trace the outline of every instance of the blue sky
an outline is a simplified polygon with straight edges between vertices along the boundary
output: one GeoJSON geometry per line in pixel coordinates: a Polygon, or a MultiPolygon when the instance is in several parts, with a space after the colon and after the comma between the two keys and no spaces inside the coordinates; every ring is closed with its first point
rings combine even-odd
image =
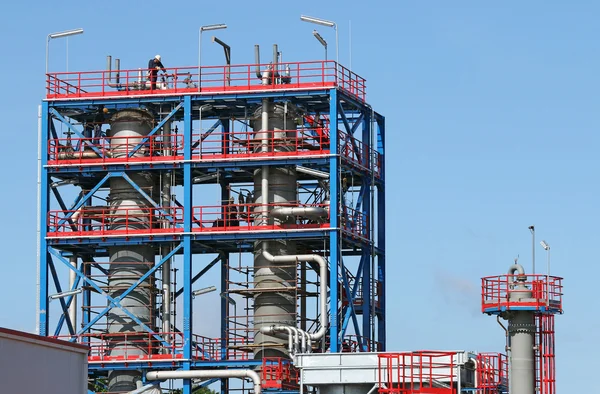
{"type": "MultiPolygon", "coordinates": [[[[590,1],[566,2],[562,1],[494,2],[472,1],[368,1],[327,2],[306,0],[301,2],[247,1],[185,3],[145,2],[12,2],[4,7],[0,36],[2,52],[0,110],[4,123],[0,162],[5,174],[0,200],[3,206],[0,247],[3,252],[3,283],[0,287],[0,326],[33,331],[35,301],[36,113],[43,91],[45,38],[48,33],[83,26],[86,34],[69,39],[69,70],[102,70],[107,54],[122,58],[122,68],[142,68],[150,57],[160,52],[167,67],[197,65],[197,29],[202,24],[227,23],[230,27],[217,35],[233,47],[232,63],[252,63],[253,45],[278,43],[286,61],[322,59],[322,49],[310,33],[314,26],[299,21],[300,13],[335,20],[339,26],[341,63],[349,64],[348,21],[352,21],[352,69],[367,79],[367,99],[387,120],[388,266],[389,286],[388,348],[400,350],[441,348],[497,351],[503,348],[503,333],[494,320],[479,313],[479,277],[504,273],[517,254],[528,269],[531,258],[529,225],[536,225],[538,239],[546,239],[552,248],[553,273],[565,277],[565,315],[557,318],[558,390],[585,391],[599,345],[596,339],[600,321],[592,312],[594,277],[600,274],[597,262],[598,220],[599,121],[597,115],[600,78],[600,26],[597,22],[600,4],[590,1]]],[[[65,40],[51,42],[50,71],[63,71],[66,66],[65,40]]],[[[205,35],[203,46],[203,64],[222,64],[222,50],[205,35]]],[[[330,43],[330,59],[334,52],[334,31],[323,27],[318,30],[330,43]]],[[[538,267],[545,265],[545,252],[538,246],[538,267]]]]}

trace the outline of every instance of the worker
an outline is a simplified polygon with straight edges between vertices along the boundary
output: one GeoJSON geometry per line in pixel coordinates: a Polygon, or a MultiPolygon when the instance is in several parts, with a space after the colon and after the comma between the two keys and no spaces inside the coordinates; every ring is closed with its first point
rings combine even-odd
{"type": "Polygon", "coordinates": [[[156,89],[156,84],[158,72],[161,70],[166,74],[166,70],[164,66],[161,61],[161,55],[156,55],[155,57],[149,60],[148,65],[148,78],[151,82],[151,88],[152,90],[156,89]]]}

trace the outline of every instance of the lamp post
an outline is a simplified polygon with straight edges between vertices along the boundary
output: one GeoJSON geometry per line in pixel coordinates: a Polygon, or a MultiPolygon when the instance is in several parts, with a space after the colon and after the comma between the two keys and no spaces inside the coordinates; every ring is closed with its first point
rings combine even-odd
{"type": "Polygon", "coordinates": [[[532,225],[528,227],[532,235],[532,274],[535,274],[535,227],[532,225]]]}
{"type": "Polygon", "coordinates": [[[541,246],[546,250],[547,254],[547,270],[546,281],[547,303],[547,307],[549,304],[549,289],[550,285],[549,281],[550,269],[550,245],[544,240],[543,239],[540,243],[541,246]]]}
{"type": "Polygon", "coordinates": [[[227,44],[215,36],[212,36],[212,42],[214,42],[222,46],[224,50],[225,57],[227,66],[227,86],[230,86],[230,75],[231,53],[231,47],[227,44]]]}
{"type": "Polygon", "coordinates": [[[208,286],[210,287],[203,288],[198,290],[192,291],[192,296],[197,296],[212,292],[216,291],[216,287],[214,286],[208,286]]]}
{"type": "Polygon", "coordinates": [[[325,62],[328,59],[327,52],[328,45],[325,39],[318,33],[316,29],[312,31],[314,32],[313,33],[314,37],[321,43],[324,48],[325,52],[325,62]]]}
{"type": "Polygon", "coordinates": [[[202,34],[205,30],[206,31],[222,29],[228,28],[226,24],[214,24],[210,25],[205,25],[200,27],[199,29],[199,33],[198,56],[198,90],[200,93],[201,89],[201,52],[202,38],[202,34]]]}
{"type": "Polygon", "coordinates": [[[299,18],[303,21],[320,25],[328,27],[331,27],[335,29],[336,39],[336,63],[339,63],[338,39],[338,30],[337,25],[335,22],[313,17],[303,15],[299,18]]]}
{"type": "Polygon", "coordinates": [[[81,34],[85,31],[81,28],[70,30],[65,31],[48,34],[47,39],[46,46],[45,69],[45,74],[48,74],[48,70],[49,48],[49,44],[51,39],[66,37],[79,34],[81,34]]]}
{"type": "Polygon", "coordinates": [[[75,295],[81,293],[82,293],[83,289],[81,288],[80,288],[73,290],[69,291],[65,291],[60,293],[53,294],[48,297],[51,300],[59,299],[62,298],[75,295]]]}

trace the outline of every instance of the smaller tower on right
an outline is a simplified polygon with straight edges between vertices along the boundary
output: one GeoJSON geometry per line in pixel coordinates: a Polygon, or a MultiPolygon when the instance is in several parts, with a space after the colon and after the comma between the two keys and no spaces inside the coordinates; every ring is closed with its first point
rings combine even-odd
{"type": "Polygon", "coordinates": [[[510,266],[507,274],[482,278],[482,312],[489,315],[496,315],[499,323],[506,331],[506,347],[509,363],[509,394],[556,394],[554,315],[563,313],[562,302],[562,278],[548,275],[536,274],[526,274],[522,265],[515,263],[510,266]],[[500,323],[500,318],[508,321],[507,329],[500,323]]]}

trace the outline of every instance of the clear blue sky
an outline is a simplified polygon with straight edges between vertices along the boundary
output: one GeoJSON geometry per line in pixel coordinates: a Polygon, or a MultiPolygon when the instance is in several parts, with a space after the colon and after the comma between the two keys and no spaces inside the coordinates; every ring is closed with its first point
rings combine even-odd
{"type": "MultiPolygon", "coordinates": [[[[531,257],[528,226],[535,223],[538,237],[551,243],[553,273],[565,277],[565,315],[557,318],[558,387],[561,393],[589,391],[588,376],[594,376],[600,321],[591,307],[595,277],[599,276],[598,253],[600,206],[598,202],[599,137],[598,103],[600,59],[600,4],[592,1],[516,1],[492,2],[474,1],[310,1],[142,2],[105,1],[101,2],[12,2],[4,7],[0,35],[2,52],[0,109],[3,121],[0,162],[5,174],[0,198],[3,208],[0,231],[3,273],[1,290],[0,326],[33,331],[35,305],[36,113],[43,91],[44,47],[47,33],[83,26],[86,34],[69,39],[69,70],[102,70],[107,53],[122,59],[122,68],[142,68],[150,57],[160,52],[167,67],[197,65],[197,29],[202,24],[227,23],[230,27],[217,35],[233,47],[232,63],[252,63],[253,45],[278,43],[286,61],[321,59],[323,50],[310,34],[314,26],[299,21],[301,13],[334,20],[339,24],[341,63],[349,64],[348,20],[352,20],[352,68],[368,80],[368,101],[387,118],[388,275],[389,285],[388,331],[389,349],[467,349],[498,352],[503,346],[503,333],[494,320],[479,313],[479,277],[504,273],[517,254],[529,269],[531,257]]],[[[65,70],[65,40],[51,42],[51,71],[65,70]]],[[[203,64],[220,64],[223,54],[206,33],[203,48],[203,64]]],[[[330,43],[330,58],[334,52],[334,32],[324,27],[318,29],[330,43]]],[[[538,245],[538,266],[545,265],[545,254],[538,245]]]]}

